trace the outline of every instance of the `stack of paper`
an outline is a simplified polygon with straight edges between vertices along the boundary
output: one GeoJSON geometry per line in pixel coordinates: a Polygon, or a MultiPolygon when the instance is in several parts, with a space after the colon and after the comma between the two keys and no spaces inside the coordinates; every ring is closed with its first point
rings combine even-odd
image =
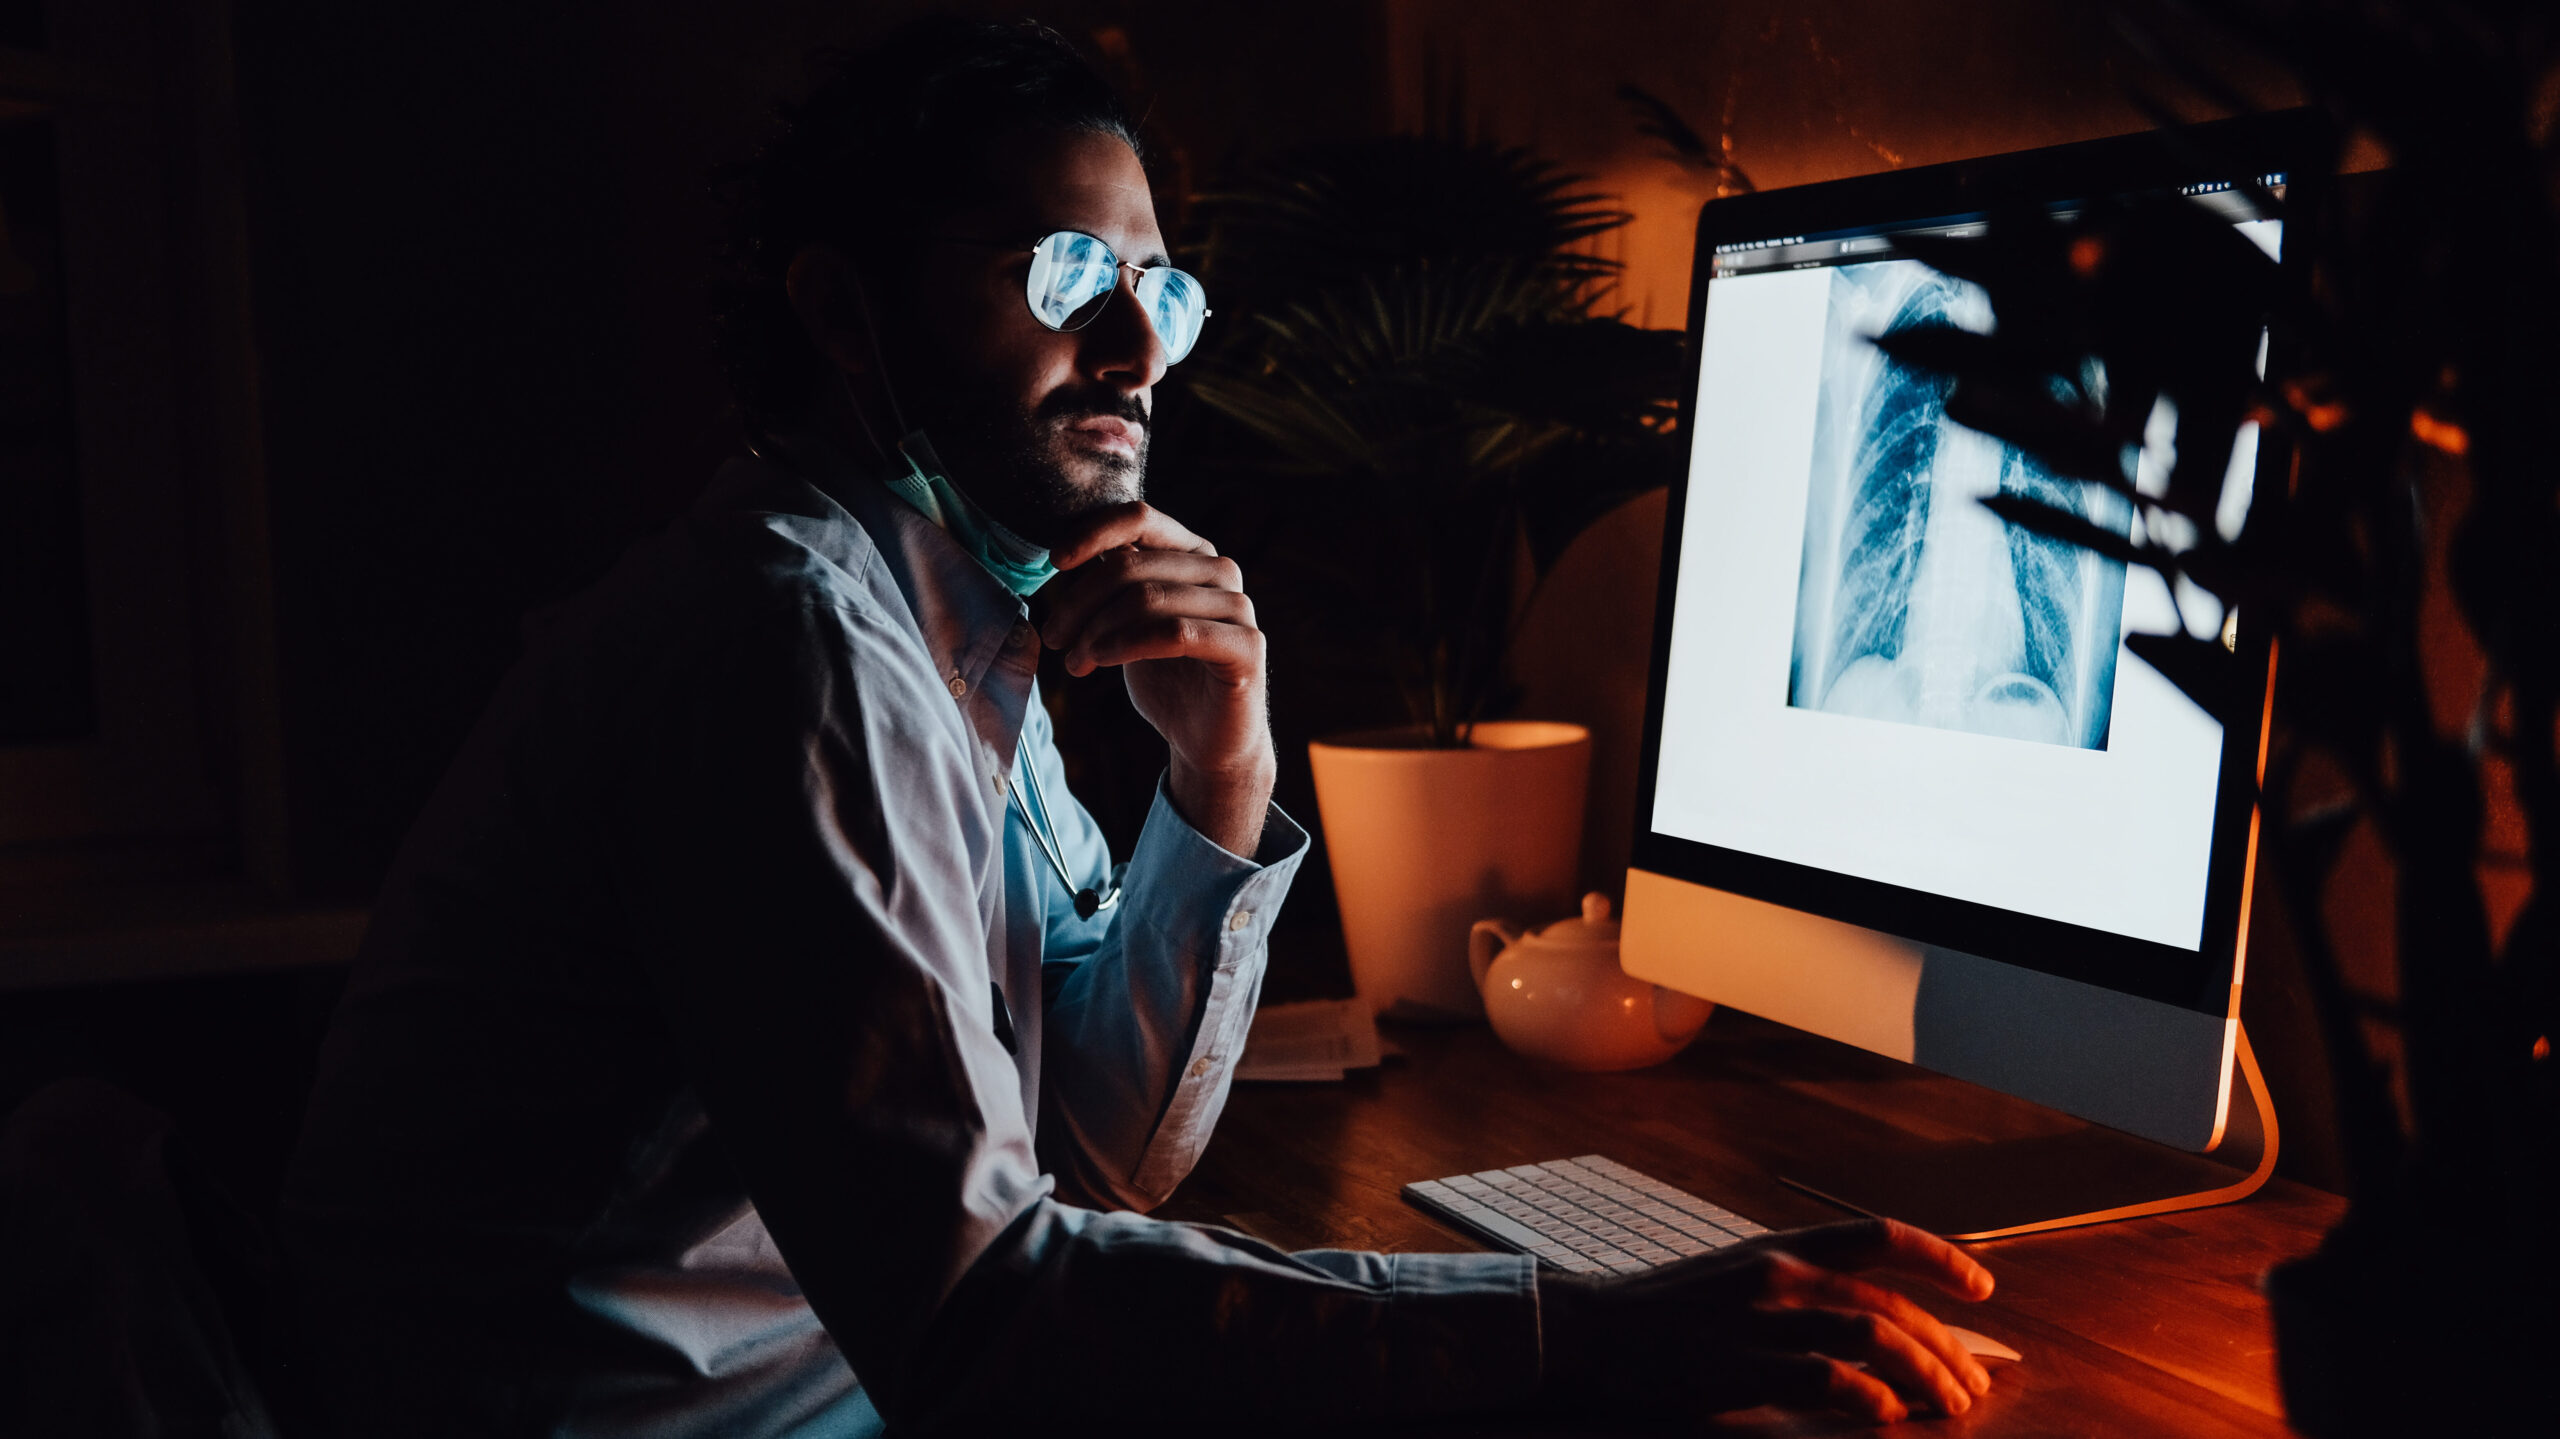
{"type": "Polygon", "coordinates": [[[1358,999],[1305,1002],[1263,1007],[1256,1015],[1234,1077],[1247,1081],[1340,1081],[1349,1070],[1377,1066],[1381,1061],[1381,1044],[1368,1006],[1358,999]]]}

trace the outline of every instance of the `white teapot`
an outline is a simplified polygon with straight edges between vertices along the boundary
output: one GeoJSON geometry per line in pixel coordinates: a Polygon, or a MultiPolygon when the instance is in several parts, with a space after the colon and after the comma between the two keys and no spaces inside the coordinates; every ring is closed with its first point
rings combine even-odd
{"type": "Polygon", "coordinates": [[[1515,1052],[1568,1070],[1605,1071],[1641,1068],[1669,1059],[1693,1038],[1713,1011],[1712,1003],[1625,975],[1619,964],[1619,928],[1605,894],[1586,894],[1581,914],[1528,933],[1502,919],[1479,920],[1470,931],[1470,966],[1496,1034],[1515,1052]]]}

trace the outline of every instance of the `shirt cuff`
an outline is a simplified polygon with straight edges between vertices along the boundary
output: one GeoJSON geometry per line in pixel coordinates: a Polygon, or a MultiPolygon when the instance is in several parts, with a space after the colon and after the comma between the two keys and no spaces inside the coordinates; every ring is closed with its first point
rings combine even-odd
{"type": "Polygon", "coordinates": [[[1306,832],[1274,805],[1267,811],[1258,862],[1235,855],[1206,838],[1181,817],[1160,778],[1154,804],[1128,867],[1120,924],[1124,958],[1146,954],[1150,962],[1186,965],[1207,991],[1187,1014],[1190,1032],[1176,1052],[1172,1088],[1130,1177],[1133,1207],[1147,1208],[1168,1194],[1195,1162],[1222,1107],[1258,996],[1268,933],[1309,844],[1306,832]]]}
{"type": "Polygon", "coordinates": [[[1309,834],[1275,803],[1269,805],[1254,858],[1241,857],[1208,839],[1184,819],[1170,798],[1167,778],[1160,776],[1153,803],[1128,867],[1124,901],[1133,911],[1132,917],[1171,934],[1193,933],[1202,916],[1216,916],[1216,967],[1223,970],[1260,951],[1296,871],[1310,847],[1309,834]]]}
{"type": "Polygon", "coordinates": [[[1535,1260],[1525,1256],[1483,1253],[1391,1254],[1392,1289],[1389,1343],[1393,1409],[1409,1414],[1511,1407],[1529,1402],[1540,1386],[1541,1360],[1535,1260]]]}

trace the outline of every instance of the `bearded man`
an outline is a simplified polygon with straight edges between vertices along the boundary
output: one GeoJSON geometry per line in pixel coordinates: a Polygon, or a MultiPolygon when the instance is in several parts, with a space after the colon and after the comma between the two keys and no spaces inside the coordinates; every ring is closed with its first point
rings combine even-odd
{"type": "Polygon", "coordinates": [[[1144,1218],[1191,1169],[1221,1108],[1261,985],[1266,937],[1308,840],[1272,803],[1262,635],[1236,565],[1143,499],[1153,389],[1209,318],[1199,282],[1169,265],[1130,125],[1104,84],[1046,30],[931,22],[843,60],[743,175],[726,345],[751,443],[685,520],[536,632],[396,863],[332,1033],[285,1202],[309,1338],[303,1370],[345,1433],[808,1436],[1013,1426],[1444,1411],[1549,1401],[1681,1414],[1776,1398],[1898,1416],[1897,1387],[1957,1409],[1987,1380],[1933,1319],[1832,1269],[1881,1261],[1987,1293],[1988,1276],[1934,1239],[1879,1224],[1810,1232],[1617,1282],[1540,1274],[1525,1256],[1282,1253],[1238,1233],[1144,1218]],[[1077,676],[1114,666],[1169,753],[1143,833],[1120,865],[1069,791],[1034,677],[1044,644],[1077,676]]]}

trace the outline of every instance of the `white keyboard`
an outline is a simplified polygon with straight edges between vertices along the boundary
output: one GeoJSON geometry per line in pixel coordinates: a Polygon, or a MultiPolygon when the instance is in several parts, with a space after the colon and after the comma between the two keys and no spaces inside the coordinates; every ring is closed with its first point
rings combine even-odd
{"type": "Polygon", "coordinates": [[[1771,1231],[1726,1209],[1598,1155],[1586,1156],[1405,1184],[1402,1193],[1407,1201],[1500,1247],[1532,1255],[1543,1264],[1574,1272],[1632,1272],[1717,1249],[1771,1231]]]}

